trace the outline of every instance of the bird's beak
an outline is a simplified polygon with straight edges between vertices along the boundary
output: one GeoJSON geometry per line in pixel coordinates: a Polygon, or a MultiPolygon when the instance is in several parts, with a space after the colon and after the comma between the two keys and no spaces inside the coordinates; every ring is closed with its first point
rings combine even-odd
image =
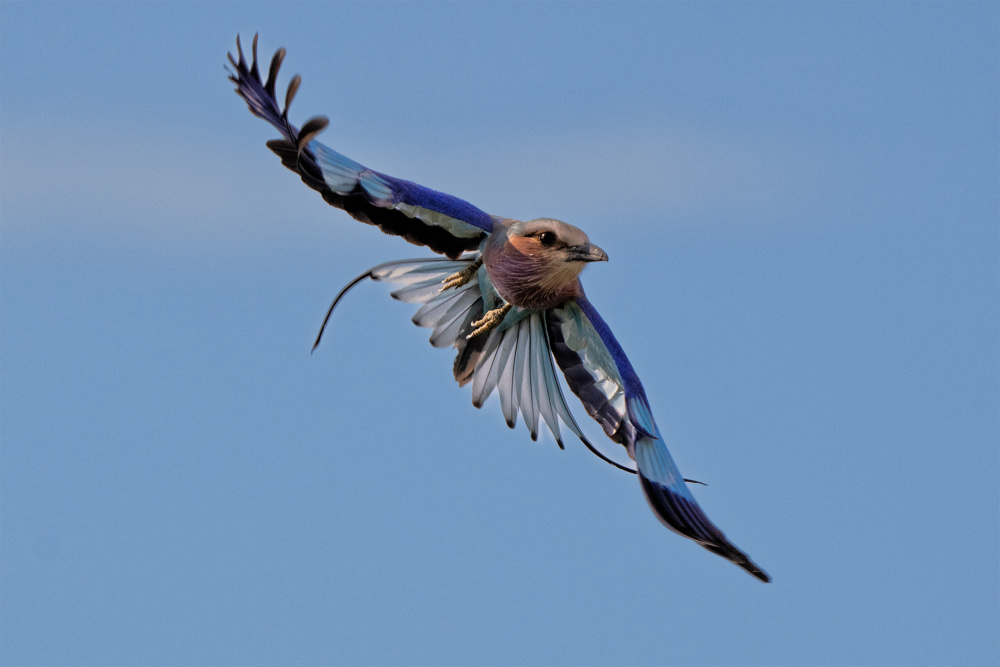
{"type": "Polygon", "coordinates": [[[572,261],[589,262],[608,261],[608,256],[606,252],[597,246],[591,243],[580,245],[567,248],[567,260],[572,261]]]}

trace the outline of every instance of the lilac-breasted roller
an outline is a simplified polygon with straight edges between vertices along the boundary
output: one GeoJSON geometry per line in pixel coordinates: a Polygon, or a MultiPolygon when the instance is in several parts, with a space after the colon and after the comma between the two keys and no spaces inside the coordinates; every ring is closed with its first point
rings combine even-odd
{"type": "Polygon", "coordinates": [[[371,268],[343,289],[331,305],[330,312],[347,290],[366,278],[402,285],[391,294],[396,299],[421,305],[412,322],[432,329],[431,345],[458,349],[453,373],[460,386],[471,384],[473,406],[480,407],[496,389],[507,424],[513,429],[520,412],[534,440],[543,421],[561,447],[560,421],[594,452],[614,465],[588,442],[568,408],[554,368],[558,365],[569,388],[612,440],[623,445],[634,463],[643,493],[656,516],[668,528],[736,564],[766,583],[771,578],[737,547],[704,514],[674,462],[653,417],[642,383],[613,333],[586,296],[578,276],[589,262],[607,261],[607,255],[576,227],[547,217],[524,222],[488,214],[462,199],[369,169],[314,140],[329,123],[325,117],[312,117],[299,130],[288,121],[288,108],[302,79],[296,75],[289,83],[283,109],[275,98],[276,77],[286,51],[279,49],[273,57],[265,83],[258,68],[255,35],[252,62],[248,65],[237,38],[238,61],[230,53],[231,79],[252,113],[273,125],[283,137],[266,143],[305,183],[354,218],[447,257],[394,261],[371,268]]]}

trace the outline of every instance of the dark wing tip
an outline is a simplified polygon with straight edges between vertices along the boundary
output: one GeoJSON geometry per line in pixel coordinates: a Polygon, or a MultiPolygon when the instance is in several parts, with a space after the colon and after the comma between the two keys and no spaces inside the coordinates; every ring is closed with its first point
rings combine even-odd
{"type": "Polygon", "coordinates": [[[294,98],[301,83],[301,76],[296,73],[291,80],[286,91],[285,102],[285,106],[283,116],[287,118],[287,115],[290,105],[294,98]]]}
{"type": "MultiPolygon", "coordinates": [[[[227,53],[228,60],[234,71],[230,72],[230,80],[236,84],[236,92],[247,104],[252,114],[266,120],[279,130],[287,140],[294,140],[298,137],[295,128],[288,123],[287,116],[288,109],[287,104],[292,96],[287,96],[285,108],[280,107],[275,95],[276,78],[285,53],[285,49],[278,49],[271,61],[267,83],[261,80],[257,53],[258,37],[255,33],[252,45],[252,61],[248,63],[242,48],[241,38],[237,34],[237,58],[231,53],[227,53]]],[[[293,80],[294,88],[297,89],[300,78],[296,76],[293,80]]]]}
{"type": "MultiPolygon", "coordinates": [[[[275,88],[277,75],[286,53],[285,48],[279,48],[275,53],[269,67],[268,78],[265,84],[265,90],[271,97],[275,97],[275,88]]],[[[287,103],[286,108],[287,111],[287,103]]]]}
{"type": "Polygon", "coordinates": [[[743,567],[754,576],[760,580],[765,583],[771,583],[772,579],[767,573],[751,562],[748,566],[743,567]]]}
{"type": "Polygon", "coordinates": [[[258,33],[255,33],[252,42],[252,61],[251,74],[252,74],[259,78],[258,62],[257,51],[258,37],[258,33]]]}
{"type": "Polygon", "coordinates": [[[640,473],[639,478],[646,498],[658,519],[666,526],[675,532],[696,542],[706,549],[734,563],[765,583],[771,582],[770,576],[752,561],[749,556],[730,542],[722,531],[710,521],[698,504],[689,498],[677,493],[672,489],[650,480],[640,473]]]}
{"type": "Polygon", "coordinates": [[[729,560],[743,569],[758,579],[765,583],[771,583],[771,576],[758,566],[744,553],[729,543],[729,549],[717,551],[708,547],[712,551],[729,560]]]}
{"type": "Polygon", "coordinates": [[[771,576],[750,559],[748,555],[736,547],[723,536],[724,544],[700,544],[707,549],[728,560],[746,571],[756,578],[765,583],[771,583],[771,576]]]}

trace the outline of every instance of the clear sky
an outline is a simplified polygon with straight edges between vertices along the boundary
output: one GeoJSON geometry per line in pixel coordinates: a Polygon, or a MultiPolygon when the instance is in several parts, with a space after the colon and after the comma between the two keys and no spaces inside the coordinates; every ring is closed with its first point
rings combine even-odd
{"type": "Polygon", "coordinates": [[[1000,9],[995,2],[854,3],[248,4],[2,2],[0,19],[0,660],[4,665],[553,664],[983,665],[1000,661],[1000,359],[1000,195],[1000,9]],[[693,490],[713,520],[774,577],[769,586],[662,527],[647,508],[636,481],[571,442],[565,451],[506,428],[495,399],[477,411],[451,377],[451,353],[433,349],[383,285],[364,284],[343,304],[317,353],[308,353],[326,307],[340,286],[375,262],[429,254],[352,220],[302,185],[263,145],[276,134],[235,96],[223,70],[226,52],[258,30],[265,59],[280,45],[289,50],[280,87],[297,71],[304,77],[291,117],[330,116],[324,142],[376,169],[463,197],[489,212],[517,218],[556,217],[582,227],[612,260],[586,269],[583,284],[633,360],[682,472],[709,484],[693,490]]]}

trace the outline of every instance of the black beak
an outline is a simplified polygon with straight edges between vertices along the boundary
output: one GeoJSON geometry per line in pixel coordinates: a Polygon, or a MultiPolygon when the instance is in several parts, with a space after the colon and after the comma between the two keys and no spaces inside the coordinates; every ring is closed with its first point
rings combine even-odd
{"type": "Polygon", "coordinates": [[[597,246],[591,243],[587,243],[579,246],[574,246],[566,248],[567,254],[567,261],[593,262],[604,261],[608,261],[608,256],[606,252],[597,246]]]}

